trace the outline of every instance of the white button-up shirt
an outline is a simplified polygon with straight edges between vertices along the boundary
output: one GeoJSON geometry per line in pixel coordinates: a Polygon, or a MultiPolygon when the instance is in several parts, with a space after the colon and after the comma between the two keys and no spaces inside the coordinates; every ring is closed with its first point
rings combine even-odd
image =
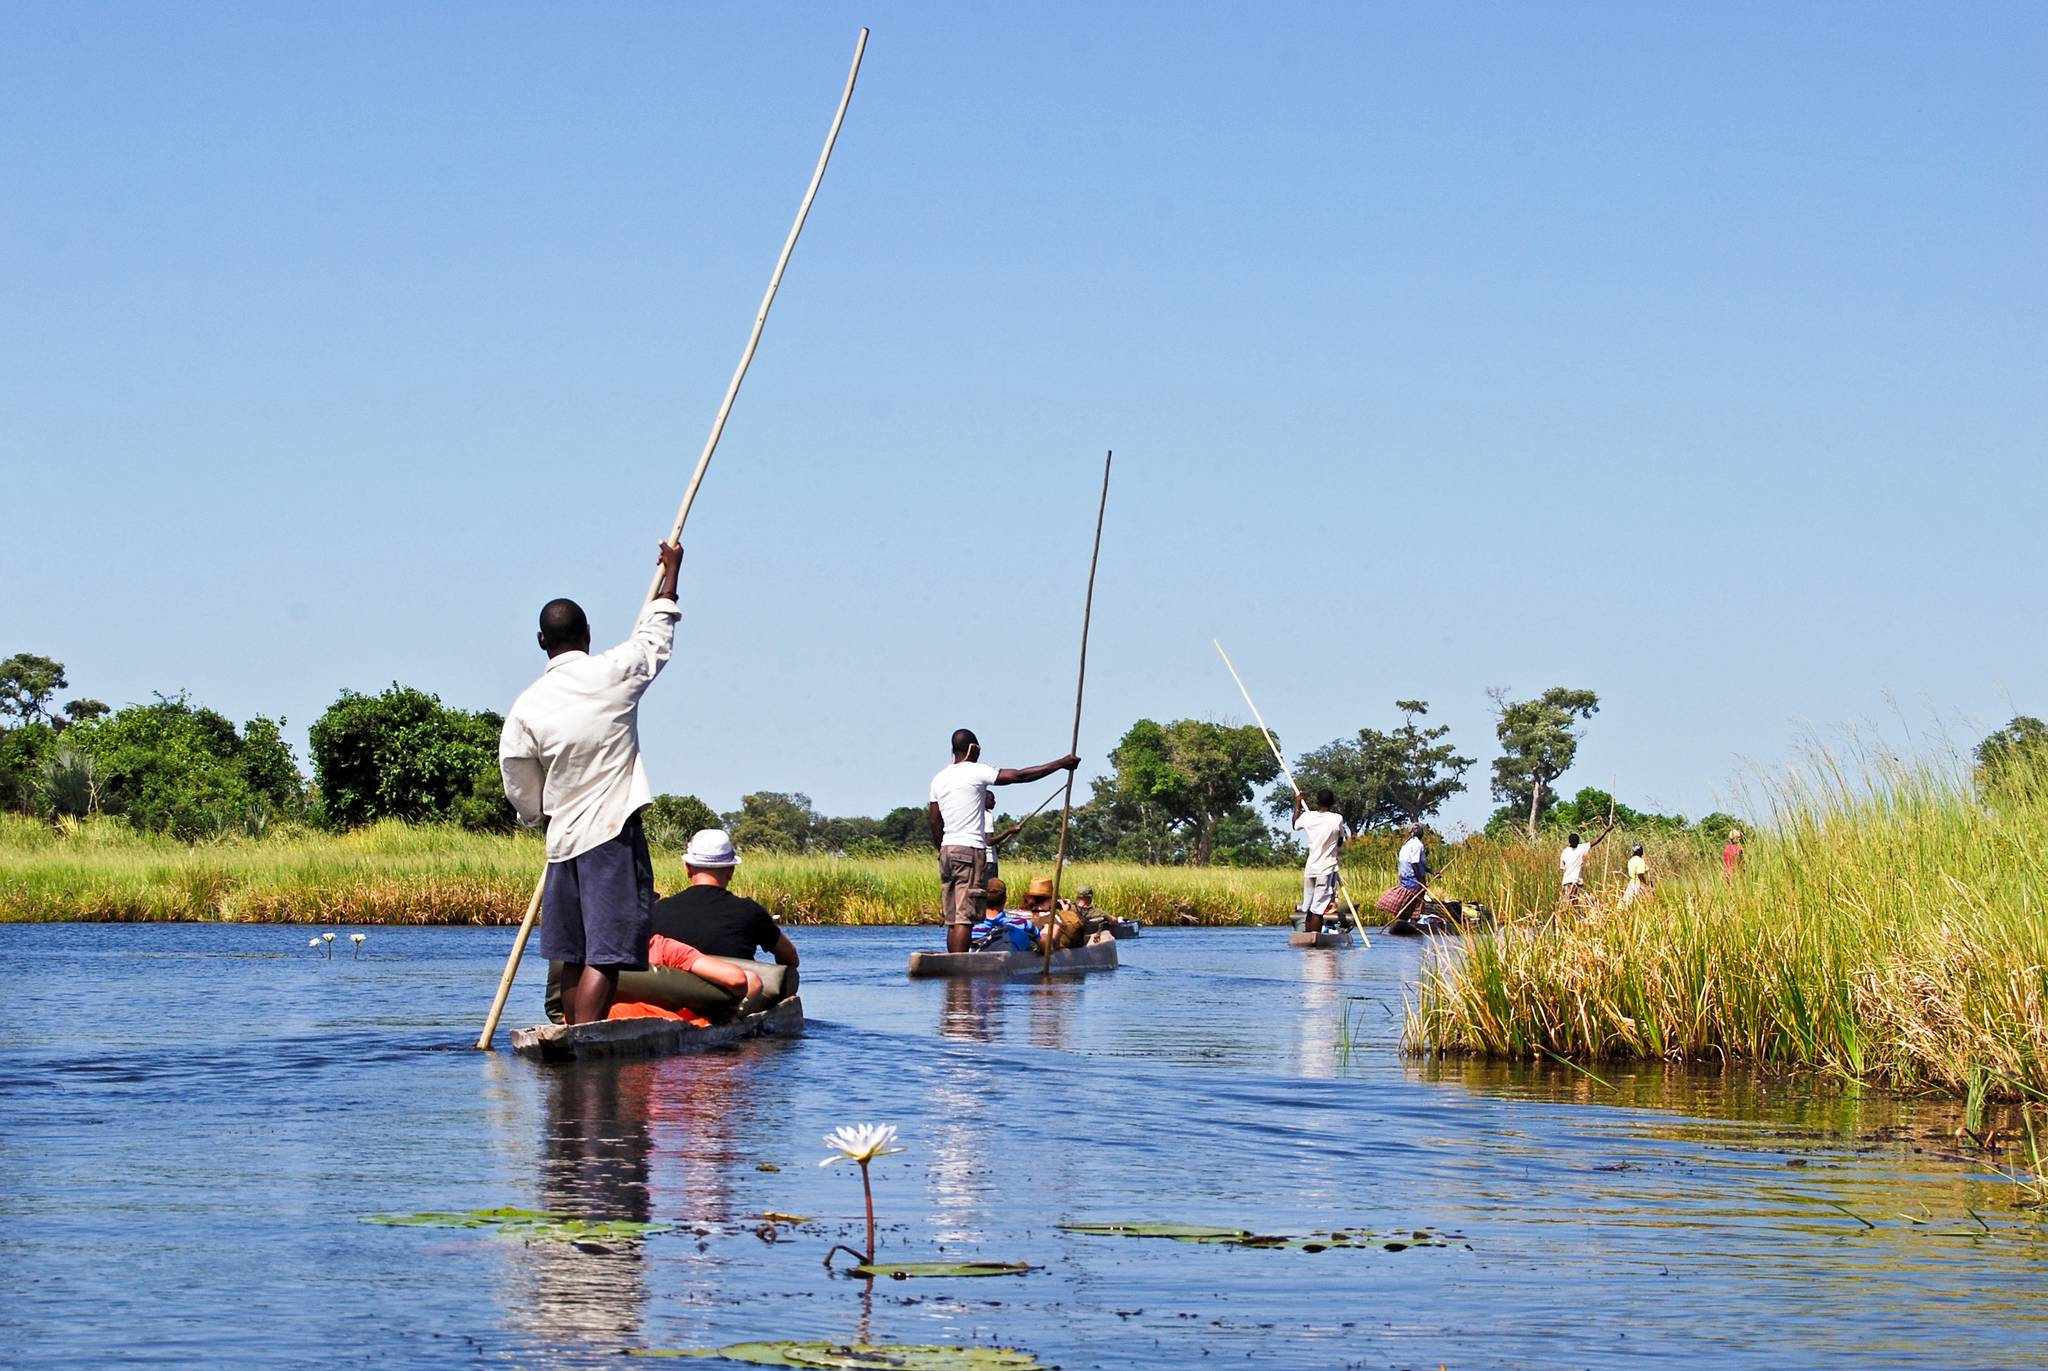
{"type": "Polygon", "coordinates": [[[519,695],[505,721],[500,738],[500,764],[506,795],[522,823],[531,827],[547,820],[547,858],[552,863],[576,857],[618,836],[629,818],[653,799],[637,745],[638,700],[669,658],[680,609],[674,599],[655,599],[645,606],[628,641],[603,653],[566,652],[551,657],[541,678],[519,695]]]}

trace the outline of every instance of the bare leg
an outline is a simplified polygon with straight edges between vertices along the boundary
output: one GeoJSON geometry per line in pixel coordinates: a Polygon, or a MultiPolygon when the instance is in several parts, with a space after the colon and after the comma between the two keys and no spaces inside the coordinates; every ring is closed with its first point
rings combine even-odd
{"type": "Polygon", "coordinates": [[[618,973],[616,969],[585,965],[582,969],[573,999],[566,999],[565,1012],[569,1023],[593,1022],[604,1019],[607,1015],[616,989],[618,973]]]}
{"type": "Polygon", "coordinates": [[[952,953],[965,952],[971,949],[970,925],[961,923],[947,925],[947,952],[952,953]]]}
{"type": "Polygon", "coordinates": [[[1306,914],[1305,923],[1305,929],[1312,936],[1320,933],[1322,929],[1322,914],[1312,909],[1306,914]]]}
{"type": "Polygon", "coordinates": [[[562,963],[559,970],[558,982],[563,1023],[572,1025],[581,1021],[578,1011],[580,1003],[580,980],[584,968],[582,964],[572,963],[562,963]]]}

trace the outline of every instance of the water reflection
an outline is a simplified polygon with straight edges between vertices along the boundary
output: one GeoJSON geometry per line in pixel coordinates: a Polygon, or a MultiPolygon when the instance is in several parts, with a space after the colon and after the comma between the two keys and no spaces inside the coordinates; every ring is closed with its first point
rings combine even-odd
{"type": "Polygon", "coordinates": [[[1330,1078],[1339,1074],[1338,1026],[1344,1007],[1340,970],[1336,951],[1307,949],[1300,954],[1300,994],[1297,1014],[1299,1073],[1307,1077],[1330,1078]]]}
{"type": "MultiPolygon", "coordinates": [[[[649,1065],[592,1063],[541,1073],[542,1112],[536,1159],[536,1208],[577,1218],[645,1222],[652,1216],[650,1189],[649,1065]]],[[[618,1343],[637,1338],[647,1297],[644,1255],[637,1240],[580,1244],[543,1240],[526,1243],[513,1262],[513,1319],[549,1340],[618,1343]]]]}
{"type": "Polygon", "coordinates": [[[1003,984],[995,978],[959,977],[948,979],[945,984],[938,1030],[943,1037],[962,1039],[984,1043],[994,1041],[1000,1031],[999,1016],[1003,984]]]}

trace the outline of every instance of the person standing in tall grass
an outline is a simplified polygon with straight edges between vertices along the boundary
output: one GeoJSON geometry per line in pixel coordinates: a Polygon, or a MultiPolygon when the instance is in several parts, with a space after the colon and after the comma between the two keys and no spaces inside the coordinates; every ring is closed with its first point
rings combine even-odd
{"type": "Polygon", "coordinates": [[[1565,903],[1574,908],[1582,907],[1584,899],[1584,881],[1583,870],[1585,859],[1592,849],[1604,841],[1615,827],[1612,820],[1592,842],[1582,844],[1578,832],[1568,834],[1567,844],[1560,854],[1559,861],[1562,879],[1562,896],[1565,903]]]}
{"type": "Polygon", "coordinates": [[[1723,870],[1724,878],[1731,878],[1738,874],[1744,853],[1741,830],[1735,829],[1730,832],[1728,841],[1722,852],[1723,870]]]}
{"type": "Polygon", "coordinates": [[[1627,864],[1628,882],[1620,902],[1622,908],[1627,908],[1649,895],[1652,884],[1648,876],[1648,868],[1643,844],[1635,844],[1627,864]]]}
{"type": "Polygon", "coordinates": [[[537,639],[548,660],[544,674],[517,698],[501,730],[500,762],[505,794],[524,826],[545,824],[548,861],[542,896],[542,954],[562,965],[563,1015],[569,1025],[607,1018],[621,969],[645,965],[655,898],[652,863],[640,816],[653,797],[637,744],[638,701],[670,657],[679,610],[675,591],[683,549],[665,541],[657,554],[662,573],[628,640],[601,654],[591,655],[591,630],[584,612],[573,600],[555,598],[541,609],[537,639]]]}
{"type": "Polygon", "coordinates": [[[927,814],[932,839],[939,852],[943,908],[949,953],[970,951],[972,927],[984,917],[989,846],[987,827],[991,786],[1033,782],[1060,770],[1075,771],[1080,758],[1073,753],[1037,766],[999,769],[981,762],[979,741],[971,730],[961,727],[951,735],[952,762],[933,776],[927,814]]]}

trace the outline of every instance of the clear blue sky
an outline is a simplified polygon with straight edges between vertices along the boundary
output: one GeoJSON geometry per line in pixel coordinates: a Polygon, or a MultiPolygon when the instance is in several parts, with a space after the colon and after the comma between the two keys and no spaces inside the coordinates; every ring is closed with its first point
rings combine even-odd
{"type": "Polygon", "coordinates": [[[801,789],[834,814],[920,802],[954,725],[974,725],[1001,765],[1064,751],[1098,466],[1117,449],[1081,748],[1094,768],[1135,717],[1245,717],[1209,641],[1223,638],[1291,752],[1394,718],[1393,699],[1422,696],[1480,763],[1450,820],[1484,816],[1490,687],[1590,686],[1604,700],[1565,789],[1618,777],[1624,800],[1700,814],[1746,769],[1788,759],[1802,732],[1891,715],[1946,721],[1964,740],[2043,699],[2043,435],[2048,432],[2048,12],[2037,6],[481,5],[14,5],[0,7],[0,430],[8,572],[0,645],[65,660],[76,692],[120,703],[180,689],[236,717],[286,714],[297,738],[339,690],[408,682],[462,706],[504,708],[540,666],[531,616],[551,594],[582,599],[604,639],[624,633],[821,141],[860,23],[875,31],[848,128],[689,531],[680,649],[642,718],[655,783],[729,808],[746,789],[801,789]]]}

